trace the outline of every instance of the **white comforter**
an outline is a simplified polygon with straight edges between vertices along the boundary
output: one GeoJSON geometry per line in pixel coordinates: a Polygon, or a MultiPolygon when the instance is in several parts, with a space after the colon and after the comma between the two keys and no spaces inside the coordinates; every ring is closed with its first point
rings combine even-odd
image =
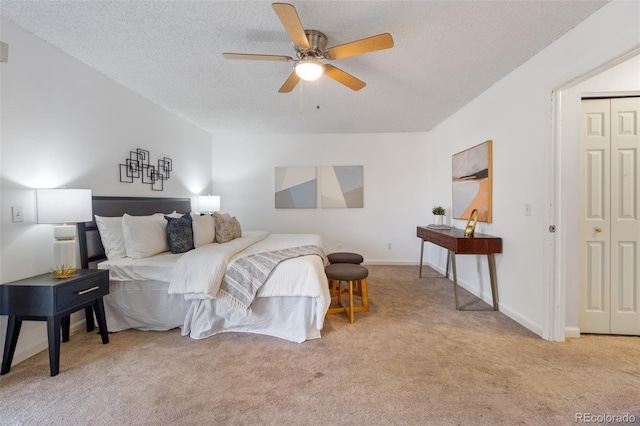
{"type": "Polygon", "coordinates": [[[231,258],[259,241],[264,240],[269,234],[264,231],[244,232],[243,236],[223,244],[214,243],[199,247],[186,253],[176,262],[169,288],[169,294],[182,294],[188,299],[214,298],[217,293],[231,258]]]}
{"type": "MultiPolygon", "coordinates": [[[[244,232],[242,237],[223,244],[210,244],[190,251],[181,256],[176,263],[169,289],[169,294],[180,294],[189,299],[201,299],[214,298],[217,294],[229,263],[242,257],[257,253],[304,245],[317,245],[322,247],[322,241],[318,235],[308,234],[270,234],[259,231],[244,232]]],[[[258,297],[289,296],[306,296],[322,298],[327,288],[323,262],[318,256],[303,256],[303,257],[286,260],[286,267],[276,267],[276,271],[259,290],[258,297]],[[279,279],[273,279],[275,275],[279,279]]]]}

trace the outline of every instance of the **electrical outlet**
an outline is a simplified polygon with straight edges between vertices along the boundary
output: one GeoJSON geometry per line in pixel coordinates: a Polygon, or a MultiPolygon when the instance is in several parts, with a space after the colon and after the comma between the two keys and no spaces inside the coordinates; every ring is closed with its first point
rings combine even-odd
{"type": "Polygon", "coordinates": [[[23,210],[22,206],[12,206],[12,222],[16,223],[19,222],[23,222],[23,210]]]}
{"type": "Polygon", "coordinates": [[[393,249],[392,248],[392,243],[388,243],[387,248],[389,250],[393,249]]]}
{"type": "Polygon", "coordinates": [[[343,248],[342,247],[342,244],[341,243],[337,243],[336,247],[339,249],[343,248]]]}

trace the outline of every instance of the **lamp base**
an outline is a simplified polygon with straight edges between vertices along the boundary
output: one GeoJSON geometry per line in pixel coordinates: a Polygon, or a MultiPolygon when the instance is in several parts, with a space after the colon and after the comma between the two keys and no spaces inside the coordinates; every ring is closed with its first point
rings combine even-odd
{"type": "Polygon", "coordinates": [[[57,240],[72,240],[75,238],[77,231],[76,225],[70,225],[64,224],[66,225],[62,225],[54,226],[54,238],[57,240]]]}
{"type": "MultiPolygon", "coordinates": [[[[53,267],[49,270],[53,276],[57,278],[67,278],[76,273],[76,256],[75,247],[76,243],[74,239],[67,239],[63,240],[58,240],[54,241],[53,250],[53,267]]],[[[75,232],[75,225],[74,227],[73,226],[75,232]]]]}

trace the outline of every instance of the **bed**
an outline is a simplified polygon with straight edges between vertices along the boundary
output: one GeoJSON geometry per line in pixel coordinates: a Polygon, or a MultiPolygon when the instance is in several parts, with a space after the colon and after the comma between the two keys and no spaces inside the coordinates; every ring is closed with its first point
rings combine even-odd
{"type": "MultiPolygon", "coordinates": [[[[268,335],[299,343],[309,339],[320,338],[325,316],[330,303],[330,296],[324,269],[325,259],[320,236],[313,234],[273,234],[257,231],[242,231],[242,235],[227,242],[201,244],[192,250],[175,254],[168,251],[137,256],[115,255],[112,241],[117,240],[110,231],[129,221],[125,231],[142,234],[146,232],[144,223],[151,221],[151,217],[169,215],[178,218],[191,211],[190,198],[94,197],[92,202],[95,221],[79,224],[79,238],[81,263],[83,268],[109,269],[110,273],[110,294],[104,298],[105,310],[109,333],[132,328],[144,330],[167,330],[179,327],[183,334],[195,339],[201,339],[225,332],[246,332],[268,335]],[[266,279],[252,299],[244,300],[244,289],[239,296],[233,293],[233,272],[246,277],[247,272],[239,272],[238,265],[250,263],[250,259],[263,258],[265,253],[280,255],[272,270],[262,271],[266,279]],[[305,248],[312,251],[290,253],[305,248]],[[104,247],[105,235],[109,239],[104,247]]],[[[127,233],[127,243],[132,237],[127,233]]]]}

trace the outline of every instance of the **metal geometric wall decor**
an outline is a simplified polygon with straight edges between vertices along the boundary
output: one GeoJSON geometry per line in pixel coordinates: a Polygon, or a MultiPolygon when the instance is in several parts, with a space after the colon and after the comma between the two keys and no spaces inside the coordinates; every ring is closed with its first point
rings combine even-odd
{"type": "Polygon", "coordinates": [[[127,183],[133,183],[135,179],[141,179],[142,183],[151,185],[152,191],[163,191],[163,182],[169,179],[172,168],[172,158],[166,157],[157,160],[157,165],[151,165],[149,151],[137,148],[136,151],[130,151],[129,155],[124,164],[119,164],[120,174],[120,182],[127,183]]]}

